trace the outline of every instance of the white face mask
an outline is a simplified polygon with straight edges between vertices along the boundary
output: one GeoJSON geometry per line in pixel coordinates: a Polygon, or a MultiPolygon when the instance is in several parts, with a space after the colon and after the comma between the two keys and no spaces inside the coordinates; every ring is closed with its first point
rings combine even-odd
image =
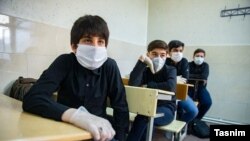
{"type": "Polygon", "coordinates": [[[78,44],[78,46],[76,52],[76,57],[78,62],[84,67],[88,69],[93,70],[98,68],[106,61],[108,57],[107,56],[107,51],[106,47],[96,47],[88,45],[78,44]]]}
{"type": "Polygon", "coordinates": [[[202,57],[194,57],[194,62],[196,65],[200,65],[204,62],[204,58],[202,57]]]}
{"type": "Polygon", "coordinates": [[[179,62],[182,58],[183,57],[183,53],[179,52],[173,52],[171,55],[171,59],[175,62],[179,62]]]}
{"type": "Polygon", "coordinates": [[[152,59],[153,64],[155,73],[162,69],[163,65],[164,66],[166,58],[156,57],[152,59]]]}

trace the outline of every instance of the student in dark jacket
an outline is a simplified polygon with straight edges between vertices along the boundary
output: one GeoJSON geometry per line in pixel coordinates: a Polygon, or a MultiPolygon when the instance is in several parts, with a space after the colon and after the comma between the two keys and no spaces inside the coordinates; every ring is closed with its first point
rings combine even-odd
{"type": "MultiPolygon", "coordinates": [[[[165,61],[167,56],[167,45],[164,41],[160,40],[155,40],[148,44],[147,55],[141,55],[138,61],[130,74],[129,81],[129,85],[141,87],[142,86],[149,88],[152,88],[165,90],[175,92],[176,86],[176,69],[173,67],[165,65],[165,61]]],[[[175,97],[170,101],[158,100],[157,113],[164,113],[164,117],[155,118],[154,125],[160,126],[169,124],[174,118],[174,114],[176,110],[175,97]]],[[[128,135],[127,141],[145,141],[147,129],[148,118],[141,115],[137,115],[133,123],[131,130],[128,135]]]]}
{"type": "MultiPolygon", "coordinates": [[[[180,83],[186,83],[186,82],[189,77],[189,65],[187,59],[183,57],[184,45],[184,43],[178,40],[173,40],[169,42],[169,52],[170,58],[167,58],[166,63],[166,64],[170,66],[174,66],[177,70],[177,82],[180,83]]],[[[187,99],[184,101],[179,101],[178,104],[178,115],[179,119],[188,123],[194,119],[198,113],[198,109],[195,104],[191,97],[187,96],[187,99]]]]}
{"type": "Polygon", "coordinates": [[[107,56],[107,49],[109,34],[109,30],[106,22],[99,16],[86,15],[76,20],[71,30],[71,43],[72,53],[60,55],[43,73],[24,98],[23,103],[23,109],[28,112],[59,121],[67,122],[84,129],[90,132],[94,138],[94,140],[100,141],[107,140],[115,140],[124,141],[129,124],[129,118],[128,107],[126,99],[125,91],[118,67],[115,61],[107,56]],[[110,99],[111,106],[114,110],[114,122],[113,127],[107,119],[106,110],[106,103],[108,96],[110,99]],[[57,98],[57,102],[51,98],[54,92],[58,93],[57,98]]]}
{"type": "Polygon", "coordinates": [[[205,56],[206,55],[205,50],[201,49],[196,49],[194,52],[193,57],[193,61],[191,62],[189,62],[190,74],[190,78],[189,83],[196,85],[196,92],[194,87],[189,89],[189,94],[191,97],[195,97],[198,101],[198,107],[199,111],[197,117],[195,118],[200,119],[204,118],[203,117],[207,112],[210,108],[212,104],[212,100],[210,94],[207,89],[207,81],[209,74],[209,67],[208,63],[204,62],[205,56]],[[192,80],[192,79],[196,79],[197,80],[192,80]]]}

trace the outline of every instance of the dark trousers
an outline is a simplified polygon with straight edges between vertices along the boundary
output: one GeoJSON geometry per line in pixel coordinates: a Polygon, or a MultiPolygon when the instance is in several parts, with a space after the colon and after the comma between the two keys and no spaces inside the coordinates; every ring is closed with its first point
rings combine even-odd
{"type": "Polygon", "coordinates": [[[212,100],[210,94],[206,88],[205,86],[201,85],[199,85],[196,93],[195,94],[194,88],[190,88],[189,91],[189,95],[190,97],[194,97],[194,94],[198,102],[198,112],[199,110],[197,117],[195,118],[200,119],[202,119],[207,112],[210,108],[212,104],[212,100]]]}

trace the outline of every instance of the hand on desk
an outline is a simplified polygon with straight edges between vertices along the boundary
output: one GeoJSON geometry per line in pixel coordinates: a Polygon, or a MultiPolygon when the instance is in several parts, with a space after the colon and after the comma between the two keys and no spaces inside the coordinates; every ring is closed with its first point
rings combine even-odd
{"type": "Polygon", "coordinates": [[[187,83],[187,79],[181,76],[177,76],[177,83],[184,84],[186,84],[187,83]]]}
{"type": "Polygon", "coordinates": [[[81,106],[75,111],[71,117],[70,116],[69,122],[73,124],[90,132],[93,136],[95,141],[108,141],[114,138],[115,132],[110,123],[108,120],[104,119],[89,113],[83,106],[81,106]]]}

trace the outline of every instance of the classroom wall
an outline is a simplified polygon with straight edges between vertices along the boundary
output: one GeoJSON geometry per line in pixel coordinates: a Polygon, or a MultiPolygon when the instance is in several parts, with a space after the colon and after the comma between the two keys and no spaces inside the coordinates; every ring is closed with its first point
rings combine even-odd
{"type": "Polygon", "coordinates": [[[0,14],[9,16],[10,20],[10,23],[6,25],[0,25],[0,31],[1,35],[0,42],[0,92],[8,93],[9,87],[18,76],[31,77],[38,78],[40,75],[59,54],[71,52],[70,45],[70,30],[75,20],[79,17],[88,14],[99,15],[105,19],[108,24],[110,31],[110,39],[108,47],[108,53],[110,57],[115,59],[123,77],[127,75],[132,69],[136,62],[139,55],[145,52],[147,25],[147,10],[148,4],[147,0],[128,0],[124,1],[108,0],[97,0],[93,1],[85,0],[52,0],[42,0],[44,1],[36,0],[31,1],[29,0],[11,0],[0,0],[0,14]]]}
{"type": "Polygon", "coordinates": [[[148,0],[124,0],[120,1],[114,0],[73,0],[42,0],[44,1],[36,0],[10,0],[0,0],[0,12],[13,16],[17,16],[17,17],[48,24],[69,29],[71,28],[73,23],[77,18],[86,14],[93,14],[99,15],[104,18],[107,22],[109,26],[111,33],[111,38],[123,41],[140,45],[144,45],[146,41],[147,37],[147,14],[148,0]]]}
{"type": "Polygon", "coordinates": [[[210,66],[210,74],[208,80],[208,90],[209,90],[213,100],[213,104],[206,117],[220,122],[250,123],[250,115],[249,111],[250,107],[250,66],[250,61],[249,57],[250,51],[250,15],[246,16],[226,17],[222,18],[220,15],[221,10],[234,8],[250,6],[250,0],[239,0],[235,1],[227,0],[211,0],[207,1],[193,0],[149,0],[148,34],[148,41],[155,39],[163,39],[168,42],[171,40],[176,39],[183,41],[185,43],[184,56],[192,62],[193,51],[197,48],[201,48],[205,49],[207,54],[206,59],[210,66]]]}

